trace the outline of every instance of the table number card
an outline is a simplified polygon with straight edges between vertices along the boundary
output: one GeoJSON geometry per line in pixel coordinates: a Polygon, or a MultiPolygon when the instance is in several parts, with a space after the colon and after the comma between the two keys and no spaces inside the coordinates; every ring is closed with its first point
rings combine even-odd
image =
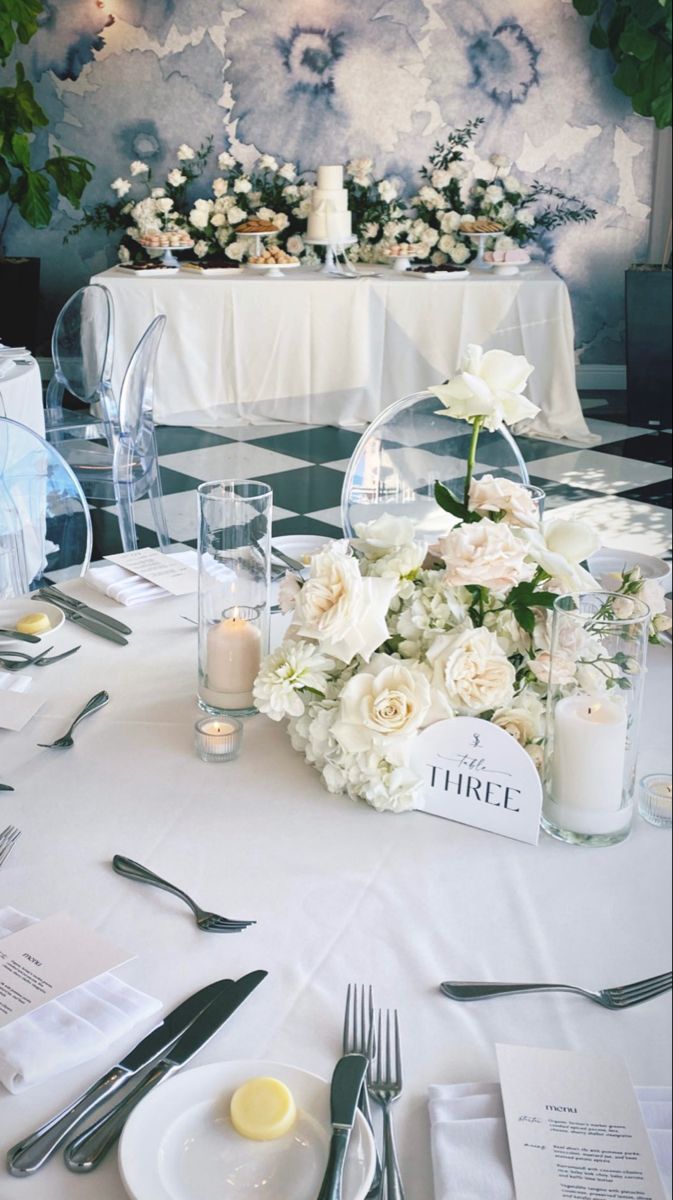
{"type": "Polygon", "coordinates": [[[530,844],[538,845],[542,804],[542,788],[538,772],[529,755],[511,736],[498,726],[477,718],[460,717],[435,723],[416,737],[410,766],[425,782],[425,794],[422,811],[530,844]]]}
{"type": "Polygon", "coordinates": [[[638,1102],[625,1062],[619,1058],[600,1058],[570,1052],[498,1045],[497,1049],[503,1098],[517,1200],[631,1200],[667,1200],[638,1102]]]}
{"type": "Polygon", "coordinates": [[[36,1009],[63,994],[127,961],[131,956],[66,913],[45,919],[0,939],[0,1028],[36,1009]]]}

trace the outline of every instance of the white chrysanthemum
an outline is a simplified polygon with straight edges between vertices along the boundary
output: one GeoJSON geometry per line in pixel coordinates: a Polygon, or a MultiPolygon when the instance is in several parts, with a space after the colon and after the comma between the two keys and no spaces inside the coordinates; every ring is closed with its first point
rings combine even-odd
{"type": "Polygon", "coordinates": [[[255,701],[258,709],[277,722],[285,718],[301,716],[305,709],[305,703],[301,693],[307,689],[312,693],[324,693],[327,683],[327,675],[335,666],[335,662],[310,643],[289,641],[285,643],[268,657],[263,664],[254,688],[255,701]]]}

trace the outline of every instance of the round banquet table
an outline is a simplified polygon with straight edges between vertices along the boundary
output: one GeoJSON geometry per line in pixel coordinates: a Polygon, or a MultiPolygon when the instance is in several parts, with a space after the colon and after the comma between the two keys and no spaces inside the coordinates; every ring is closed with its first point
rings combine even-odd
{"type": "Polygon", "coordinates": [[[41,436],[45,437],[45,422],[41,376],[38,363],[32,359],[26,364],[15,363],[8,373],[0,378],[0,415],[25,425],[41,436]]]}
{"type": "MultiPolygon", "coordinates": [[[[137,956],[117,973],[172,1006],[213,979],[265,967],[270,978],[199,1056],[194,1065],[243,1058],[289,1063],[328,1077],[339,1054],[346,985],[354,981],[374,984],[377,1003],[401,1010],[406,1088],[396,1112],[401,1163],[412,1200],[433,1200],[427,1103],[428,1084],[496,1079],[495,1043],[504,1042],[626,1056],[635,1084],[669,1085],[671,995],[627,1012],[613,1014],[575,996],[541,995],[463,1006],[445,1000],[437,988],[444,979],[568,981],[596,987],[645,978],[670,968],[670,836],[637,820],[630,840],[608,851],[574,848],[544,837],[537,849],[418,813],[386,816],[323,790],[318,775],[291,749],[284,730],[261,717],[246,721],[243,755],[232,764],[203,764],[194,753],[196,631],[181,616],[194,615],[195,599],[169,599],[137,609],[121,609],[79,581],[66,586],[71,593],[123,619],[135,630],[128,647],[121,648],[67,624],[54,640],[60,650],[81,642],[82,651],[65,665],[34,674],[46,704],[22,734],[0,733],[0,776],[17,791],[0,797],[0,826],[16,823],[24,834],[0,873],[0,902],[40,917],[67,910],[137,956]],[[203,905],[235,917],[257,918],[258,926],[235,937],[202,934],[178,900],[119,878],[109,866],[114,853],[127,854],[192,892],[203,905]],[[104,686],[112,704],[83,725],[71,752],[54,753],[35,747],[58,736],[81,705],[104,686]]],[[[128,1044],[36,1088],[0,1098],[3,1151],[72,1099],[129,1048],[128,1044]]],[[[121,1200],[124,1194],[114,1156],[94,1176],[71,1176],[58,1158],[32,1179],[18,1180],[0,1174],[0,1200],[121,1200]]],[[[670,770],[670,649],[651,652],[640,771],[670,770]]]]}

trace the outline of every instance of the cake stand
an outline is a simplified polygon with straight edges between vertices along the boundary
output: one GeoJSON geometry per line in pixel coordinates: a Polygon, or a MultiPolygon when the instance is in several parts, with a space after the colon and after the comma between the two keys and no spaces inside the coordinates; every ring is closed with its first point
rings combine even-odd
{"type": "Polygon", "coordinates": [[[240,238],[255,239],[254,254],[255,258],[261,256],[262,250],[262,241],[273,236],[278,236],[279,230],[269,230],[261,232],[242,232],[236,235],[240,238]]]}
{"type": "Polygon", "coordinates": [[[247,262],[247,269],[265,273],[267,278],[273,278],[277,279],[282,278],[285,271],[298,269],[301,264],[299,262],[287,263],[272,263],[268,264],[262,263],[253,263],[247,262]]]}
{"type": "Polygon", "coordinates": [[[140,243],[147,254],[152,258],[162,258],[162,265],[166,268],[178,269],[180,265],[178,260],[174,255],[192,250],[194,246],[194,241],[170,247],[160,247],[144,245],[140,243]]]}
{"type": "Polygon", "coordinates": [[[305,244],[309,246],[322,247],[326,248],[326,258],[322,273],[330,275],[339,274],[339,266],[338,261],[340,257],[344,255],[346,249],[355,245],[358,243],[358,238],[353,235],[349,238],[343,239],[336,241],[324,239],[304,239],[305,244]]]}
{"type": "Polygon", "coordinates": [[[417,256],[412,254],[398,255],[387,253],[386,256],[391,262],[393,270],[397,272],[406,272],[409,270],[411,263],[415,260],[417,256]]]}
{"type": "Polygon", "coordinates": [[[473,233],[464,229],[460,230],[461,235],[467,237],[474,242],[478,243],[478,248],[477,257],[471,265],[478,270],[486,271],[490,270],[490,264],[485,261],[484,255],[487,241],[502,235],[505,230],[494,231],[486,233],[473,233]]]}

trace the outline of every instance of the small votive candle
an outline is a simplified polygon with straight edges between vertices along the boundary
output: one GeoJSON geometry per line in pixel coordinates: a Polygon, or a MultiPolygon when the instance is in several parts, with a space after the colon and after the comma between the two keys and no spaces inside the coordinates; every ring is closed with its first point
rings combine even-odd
{"type": "Polygon", "coordinates": [[[641,815],[647,822],[660,828],[671,829],[672,825],[673,805],[673,781],[671,774],[651,774],[646,776],[641,780],[639,809],[641,815]]]}
{"type": "Polygon", "coordinates": [[[213,717],[208,717],[197,721],[195,728],[195,745],[200,758],[205,762],[227,762],[236,759],[240,752],[243,734],[243,724],[235,718],[230,717],[220,720],[213,717]]]}

